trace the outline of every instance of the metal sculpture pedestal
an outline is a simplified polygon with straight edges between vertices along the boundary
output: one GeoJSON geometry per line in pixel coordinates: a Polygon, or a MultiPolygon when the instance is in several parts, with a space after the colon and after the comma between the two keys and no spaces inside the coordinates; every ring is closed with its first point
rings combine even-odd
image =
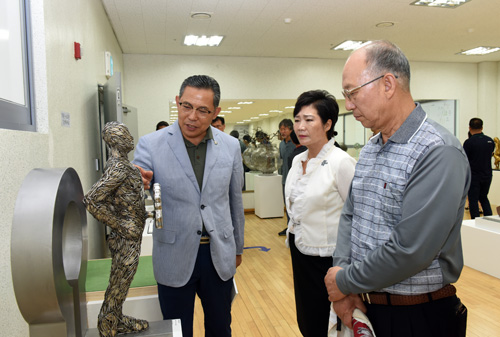
{"type": "MultiPolygon", "coordinates": [[[[71,168],[59,169],[34,169],[27,175],[18,193],[13,218],[11,244],[11,264],[14,290],[19,309],[29,326],[30,337],[86,337],[99,336],[97,329],[87,330],[87,312],[85,290],[87,266],[87,223],[86,212],[83,202],[83,191],[80,180],[75,170],[71,168]]],[[[180,320],[150,322],[150,328],[145,332],[125,334],[119,336],[182,337],[180,320]]]]}
{"type": "Polygon", "coordinates": [[[87,254],[86,211],[82,203],[83,192],[80,180],[75,170],[71,168],[64,169],[34,169],[26,177],[19,191],[15,207],[12,227],[11,248],[11,264],[14,290],[20,312],[28,324],[31,337],[84,337],[87,329],[86,322],[87,318],[85,294],[85,286],[87,262],[87,254]]]}

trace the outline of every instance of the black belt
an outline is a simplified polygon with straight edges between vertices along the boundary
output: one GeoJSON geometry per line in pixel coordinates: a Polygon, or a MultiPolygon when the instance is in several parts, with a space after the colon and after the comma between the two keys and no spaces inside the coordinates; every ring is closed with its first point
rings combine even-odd
{"type": "Polygon", "coordinates": [[[456,293],[456,288],[452,285],[447,285],[442,288],[436,291],[428,293],[416,295],[397,295],[384,292],[376,292],[364,293],[360,294],[363,301],[372,304],[402,306],[414,305],[421,304],[448,297],[454,296],[456,293]]]}

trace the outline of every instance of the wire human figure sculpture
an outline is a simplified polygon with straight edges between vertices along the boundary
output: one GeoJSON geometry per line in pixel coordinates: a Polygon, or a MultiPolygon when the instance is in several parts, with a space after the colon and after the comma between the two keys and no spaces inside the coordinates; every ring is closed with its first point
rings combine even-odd
{"type": "Polygon", "coordinates": [[[127,155],[134,147],[133,138],[125,125],[118,122],[110,122],[105,125],[101,135],[108,146],[110,154],[103,176],[91,189],[84,198],[84,203],[88,211],[99,221],[111,228],[107,243],[111,253],[112,261],[109,282],[98,318],[98,330],[101,337],[115,336],[119,333],[139,332],[148,329],[149,325],[147,321],[123,315],[122,308],[132,281],[138,267],[143,230],[147,214],[145,209],[144,194],[142,179],[138,169],[128,160],[127,155]]]}

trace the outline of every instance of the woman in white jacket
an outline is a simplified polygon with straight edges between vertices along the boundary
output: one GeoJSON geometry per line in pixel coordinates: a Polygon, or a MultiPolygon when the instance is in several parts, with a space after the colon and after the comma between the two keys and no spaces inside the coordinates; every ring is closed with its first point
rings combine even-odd
{"type": "Polygon", "coordinates": [[[356,161],[341,149],[334,145],[334,127],[338,117],[339,108],[334,96],[323,90],[312,90],[300,95],[295,105],[294,114],[295,123],[294,130],[301,144],[307,147],[307,151],[299,154],[294,159],[285,184],[285,202],[290,217],[287,233],[287,241],[291,251],[297,318],[300,331],[306,337],[316,337],[327,336],[329,320],[330,304],[324,282],[324,277],[332,264],[332,255],[336,245],[339,217],[353,177],[356,161]]]}

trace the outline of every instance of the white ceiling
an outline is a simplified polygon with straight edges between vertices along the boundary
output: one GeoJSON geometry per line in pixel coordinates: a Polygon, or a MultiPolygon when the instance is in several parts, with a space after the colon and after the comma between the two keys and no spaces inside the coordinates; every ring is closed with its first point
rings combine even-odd
{"type": "Polygon", "coordinates": [[[276,57],[339,59],[345,60],[350,52],[330,50],[332,47],[348,39],[361,40],[387,39],[397,44],[411,61],[454,62],[467,62],[500,61],[500,52],[482,56],[471,56],[455,55],[460,51],[481,46],[500,46],[500,0],[475,0],[453,9],[420,7],[408,5],[414,0],[102,0],[103,4],[124,54],[147,54],[276,57]],[[219,47],[190,47],[182,45],[184,36],[189,34],[200,35],[223,35],[224,39],[219,47]],[[200,20],[190,18],[193,12],[208,12],[212,14],[211,19],[200,20]],[[396,23],[392,28],[377,28],[376,24],[387,21],[396,23]],[[291,18],[291,24],[284,23],[285,18],[291,18]]]}

